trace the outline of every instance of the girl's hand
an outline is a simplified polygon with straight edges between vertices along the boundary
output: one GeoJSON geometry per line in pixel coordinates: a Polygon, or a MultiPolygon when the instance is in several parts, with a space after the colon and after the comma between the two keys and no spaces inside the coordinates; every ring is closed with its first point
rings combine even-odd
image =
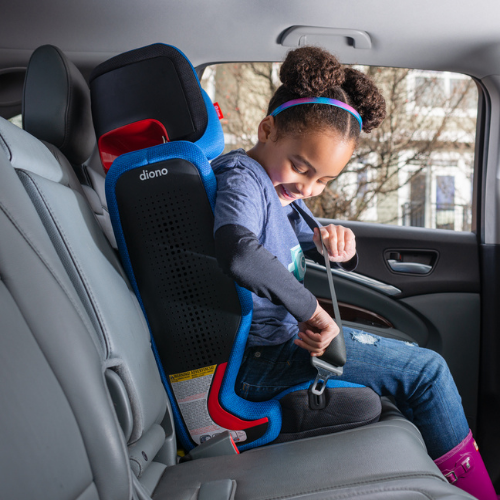
{"type": "MultiPolygon", "coordinates": [[[[321,234],[331,262],[346,262],[353,258],[356,253],[356,243],[354,233],[348,228],[331,224],[330,225],[321,227],[321,234]]],[[[314,231],[313,240],[319,253],[323,255],[319,233],[320,229],[315,227],[314,231]]]]}
{"type": "Polygon", "coordinates": [[[312,318],[307,321],[299,324],[299,339],[295,339],[294,343],[310,352],[312,356],[321,356],[334,338],[339,334],[339,328],[331,316],[318,304],[312,318]]]}

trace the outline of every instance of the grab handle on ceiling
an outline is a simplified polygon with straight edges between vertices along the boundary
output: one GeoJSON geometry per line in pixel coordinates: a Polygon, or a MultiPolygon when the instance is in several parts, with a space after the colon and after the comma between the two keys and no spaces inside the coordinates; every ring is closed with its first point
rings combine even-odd
{"type": "Polygon", "coordinates": [[[314,43],[316,37],[344,37],[352,40],[352,44],[355,49],[371,49],[372,45],[371,39],[368,33],[364,31],[351,29],[323,27],[305,26],[292,26],[284,32],[281,38],[281,45],[288,47],[298,47],[314,43]]]}

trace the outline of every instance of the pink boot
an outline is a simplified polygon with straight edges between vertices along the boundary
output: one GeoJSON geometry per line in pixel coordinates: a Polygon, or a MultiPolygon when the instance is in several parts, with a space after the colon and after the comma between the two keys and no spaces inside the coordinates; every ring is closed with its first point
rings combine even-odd
{"type": "Polygon", "coordinates": [[[448,481],[463,490],[481,500],[497,500],[497,496],[495,492],[491,481],[487,472],[476,443],[470,431],[467,437],[455,447],[443,456],[435,460],[436,464],[448,481]]]}

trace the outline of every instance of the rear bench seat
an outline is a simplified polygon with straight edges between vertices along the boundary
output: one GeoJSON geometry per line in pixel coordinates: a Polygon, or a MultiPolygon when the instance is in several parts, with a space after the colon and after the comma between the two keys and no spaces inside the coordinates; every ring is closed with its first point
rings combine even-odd
{"type": "Polygon", "coordinates": [[[472,498],[447,483],[426,453],[419,432],[387,404],[381,423],[331,435],[256,449],[239,455],[208,458],[175,465],[175,434],[169,408],[149,345],[147,328],[121,266],[99,226],[68,163],[58,154],[59,162],[44,144],[6,121],[0,120],[0,341],[0,392],[2,445],[0,449],[1,498],[91,499],[96,498],[153,498],[158,499],[229,498],[233,487],[237,499],[305,498],[333,498],[472,498]],[[111,387],[112,403],[105,382],[111,387]]]}

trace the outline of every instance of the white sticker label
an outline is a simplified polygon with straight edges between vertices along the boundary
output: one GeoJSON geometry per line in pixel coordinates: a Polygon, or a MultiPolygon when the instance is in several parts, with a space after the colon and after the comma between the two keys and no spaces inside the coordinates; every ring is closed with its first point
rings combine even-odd
{"type": "MultiPolygon", "coordinates": [[[[217,364],[206,367],[177,374],[170,375],[169,377],[174,393],[185,423],[194,442],[200,444],[210,439],[220,433],[226,430],[218,425],[212,420],[208,411],[208,395],[217,364]]],[[[232,437],[235,442],[243,442],[248,438],[244,430],[230,431],[232,437]]]]}

